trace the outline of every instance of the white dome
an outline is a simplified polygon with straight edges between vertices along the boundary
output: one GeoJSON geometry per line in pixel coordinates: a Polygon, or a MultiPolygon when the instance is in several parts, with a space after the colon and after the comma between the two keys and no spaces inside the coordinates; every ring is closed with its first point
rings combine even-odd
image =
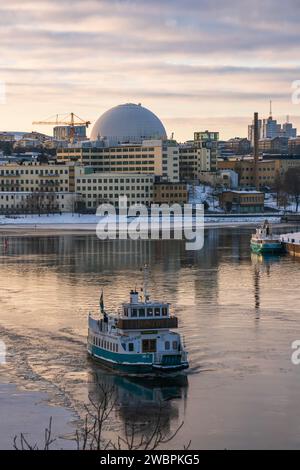
{"type": "Polygon", "coordinates": [[[149,139],[154,138],[158,139],[167,137],[165,128],[159,118],[149,110],[139,105],[130,103],[117,106],[105,112],[95,123],[91,133],[91,140],[94,141],[100,138],[106,138],[110,141],[123,143],[130,142],[139,142],[144,139],[149,139]]]}

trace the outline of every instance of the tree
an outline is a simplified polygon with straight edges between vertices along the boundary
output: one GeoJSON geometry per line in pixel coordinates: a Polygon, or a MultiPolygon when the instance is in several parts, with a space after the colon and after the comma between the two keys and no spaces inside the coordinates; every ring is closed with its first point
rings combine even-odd
{"type": "MultiPolygon", "coordinates": [[[[86,415],[84,420],[75,433],[74,439],[76,443],[77,450],[145,450],[149,451],[157,449],[162,445],[169,443],[178,433],[183,426],[183,422],[172,432],[168,432],[163,416],[163,407],[161,404],[157,414],[148,422],[145,418],[145,422],[139,424],[125,423],[124,435],[117,437],[114,442],[106,438],[106,430],[110,423],[112,413],[117,409],[118,405],[115,395],[115,391],[114,387],[105,386],[97,382],[96,392],[93,394],[89,393],[89,402],[85,407],[86,415]]],[[[44,442],[41,449],[35,444],[30,443],[28,439],[22,433],[14,438],[13,445],[15,450],[49,450],[56,439],[52,437],[52,419],[51,417],[49,425],[44,432],[44,442]]],[[[183,446],[186,450],[190,446],[190,442],[187,446],[183,446]]]]}
{"type": "Polygon", "coordinates": [[[296,206],[296,212],[298,212],[298,210],[300,202],[300,167],[295,167],[297,168],[289,168],[285,175],[284,184],[285,191],[286,191],[289,196],[291,196],[296,206]]]}
{"type": "Polygon", "coordinates": [[[280,205],[280,201],[284,187],[284,182],[282,177],[279,171],[277,171],[276,174],[273,187],[274,191],[276,195],[276,202],[278,208],[280,205]]]}

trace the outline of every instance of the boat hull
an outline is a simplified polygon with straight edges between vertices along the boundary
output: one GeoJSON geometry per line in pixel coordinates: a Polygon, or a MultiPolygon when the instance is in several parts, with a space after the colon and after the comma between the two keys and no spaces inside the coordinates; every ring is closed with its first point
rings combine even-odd
{"type": "Polygon", "coordinates": [[[291,243],[285,243],[285,247],[288,253],[292,255],[293,256],[300,257],[300,245],[291,243]]]}
{"type": "Polygon", "coordinates": [[[87,350],[89,355],[93,360],[106,367],[123,372],[135,374],[141,373],[140,374],[160,372],[164,372],[169,373],[183,370],[188,368],[189,366],[188,362],[184,362],[177,360],[173,361],[173,364],[159,363],[153,363],[153,354],[134,354],[123,357],[124,355],[111,352],[89,344],[87,350]]]}
{"type": "Polygon", "coordinates": [[[268,253],[279,253],[283,252],[283,246],[281,242],[273,242],[257,243],[253,241],[251,241],[251,248],[252,252],[259,254],[268,253]]]}

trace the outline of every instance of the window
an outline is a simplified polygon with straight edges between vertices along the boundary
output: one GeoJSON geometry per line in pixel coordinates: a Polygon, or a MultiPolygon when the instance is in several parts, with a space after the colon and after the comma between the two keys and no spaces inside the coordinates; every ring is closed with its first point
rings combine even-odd
{"type": "Polygon", "coordinates": [[[170,343],[171,342],[167,341],[165,343],[165,350],[170,350],[170,343]]]}
{"type": "Polygon", "coordinates": [[[168,311],[167,307],[163,307],[162,310],[162,314],[163,316],[167,316],[168,315],[168,311]]]}
{"type": "Polygon", "coordinates": [[[137,312],[139,311],[135,308],[134,307],[131,311],[131,317],[137,317],[137,312]]]}
{"type": "Polygon", "coordinates": [[[140,308],[139,311],[139,317],[145,317],[145,309],[144,308],[140,308]]]}
{"type": "Polygon", "coordinates": [[[153,308],[148,308],[147,311],[147,316],[152,317],[153,315],[153,308]]]}
{"type": "Polygon", "coordinates": [[[134,343],[130,343],[129,342],[128,347],[129,352],[133,352],[134,350],[134,343]]]}
{"type": "Polygon", "coordinates": [[[177,350],[178,349],[178,345],[177,341],[173,341],[173,350],[177,350]]]}
{"type": "Polygon", "coordinates": [[[154,339],[144,339],[146,340],[142,340],[142,349],[143,353],[150,352],[156,352],[156,340],[154,339]]]}
{"type": "Polygon", "coordinates": [[[155,310],[155,316],[158,317],[160,316],[160,313],[161,311],[159,307],[156,307],[155,310]]]}

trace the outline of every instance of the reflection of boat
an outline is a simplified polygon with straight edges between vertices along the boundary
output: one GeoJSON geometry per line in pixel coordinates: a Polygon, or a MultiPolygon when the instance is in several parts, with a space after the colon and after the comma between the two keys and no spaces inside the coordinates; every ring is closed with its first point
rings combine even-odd
{"type": "Polygon", "coordinates": [[[266,220],[263,225],[256,229],[256,233],[252,235],[251,242],[251,248],[254,253],[262,254],[267,253],[279,253],[283,251],[283,245],[279,236],[272,235],[272,227],[270,223],[266,220]]]}
{"type": "Polygon", "coordinates": [[[129,303],[124,303],[118,315],[107,314],[104,307],[102,294],[100,304],[103,318],[98,320],[89,315],[88,353],[94,358],[108,366],[129,372],[138,373],[161,371],[165,372],[181,370],[188,368],[187,355],[180,335],[171,330],[178,327],[178,318],[170,315],[170,305],[164,302],[150,301],[145,282],[143,299],[140,299],[137,290],[131,290],[129,303]]]}
{"type": "Polygon", "coordinates": [[[296,233],[290,233],[286,234],[281,237],[283,244],[285,248],[291,255],[296,256],[300,256],[300,232],[296,233]]]}
{"type": "Polygon", "coordinates": [[[96,378],[96,382],[107,388],[113,387],[118,398],[118,403],[128,407],[131,403],[135,408],[139,405],[144,406],[146,403],[156,405],[160,403],[184,398],[188,387],[188,378],[186,374],[176,375],[160,376],[156,375],[148,376],[115,374],[108,371],[106,373],[101,369],[92,368],[96,378]]]}

